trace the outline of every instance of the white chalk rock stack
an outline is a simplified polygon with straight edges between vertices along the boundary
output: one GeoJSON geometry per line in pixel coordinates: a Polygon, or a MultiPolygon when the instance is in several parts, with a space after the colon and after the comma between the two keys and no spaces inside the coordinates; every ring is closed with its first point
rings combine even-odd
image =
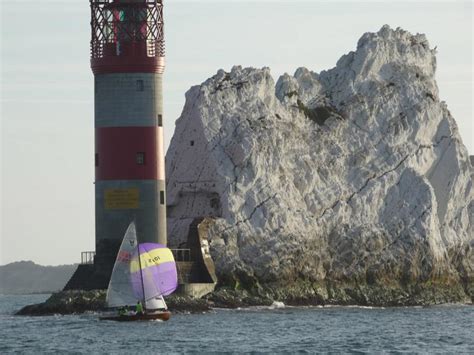
{"type": "Polygon", "coordinates": [[[186,104],[179,119],[167,155],[167,196],[169,223],[169,241],[172,246],[184,246],[191,221],[198,217],[214,217],[216,221],[207,233],[220,282],[258,288],[262,285],[287,286],[305,283],[317,294],[321,288],[373,286],[389,287],[411,293],[415,285],[435,285],[441,289],[457,290],[451,299],[473,296],[474,262],[474,206],[473,175],[468,153],[461,140],[456,124],[445,103],[440,100],[435,79],[436,57],[425,36],[385,26],[377,33],[367,33],[362,36],[355,51],[343,56],[332,70],[315,73],[302,67],[292,76],[285,74],[275,83],[268,68],[259,69],[235,67],[228,73],[222,70],[199,86],[192,87],[186,94],[186,104]]]}

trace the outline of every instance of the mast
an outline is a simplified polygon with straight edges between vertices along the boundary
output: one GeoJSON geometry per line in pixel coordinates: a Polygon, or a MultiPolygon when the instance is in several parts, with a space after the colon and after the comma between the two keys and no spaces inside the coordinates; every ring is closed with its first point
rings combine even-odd
{"type": "Polygon", "coordinates": [[[137,242],[137,252],[139,264],[140,276],[143,297],[142,302],[142,306],[145,314],[146,310],[146,307],[145,292],[144,286],[142,269],[141,262],[141,257],[140,253],[138,239],[137,242]]]}

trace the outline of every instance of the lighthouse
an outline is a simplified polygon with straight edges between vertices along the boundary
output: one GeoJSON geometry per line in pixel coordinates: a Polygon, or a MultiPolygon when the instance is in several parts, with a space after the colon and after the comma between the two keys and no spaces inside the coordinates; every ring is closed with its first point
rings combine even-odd
{"type": "MultiPolygon", "coordinates": [[[[81,252],[81,263],[63,290],[94,290],[107,288],[116,258],[119,248],[129,224],[134,220],[139,243],[151,242],[167,245],[166,216],[165,169],[163,133],[164,116],[162,87],[164,67],[163,0],[89,0],[91,11],[91,68],[94,75],[95,182],[95,207],[96,251],[81,252]]],[[[204,236],[208,221],[201,218],[193,219],[190,226],[187,244],[182,248],[175,251],[180,283],[180,292],[195,296],[213,291],[217,281],[207,241],[204,236]]]]}
{"type": "Polygon", "coordinates": [[[161,0],[90,0],[91,16],[91,68],[94,75],[95,186],[96,265],[112,266],[124,234],[131,221],[136,221],[138,242],[152,242],[166,245],[166,207],[163,126],[164,121],[162,84],[164,68],[163,4],[161,0]]]}

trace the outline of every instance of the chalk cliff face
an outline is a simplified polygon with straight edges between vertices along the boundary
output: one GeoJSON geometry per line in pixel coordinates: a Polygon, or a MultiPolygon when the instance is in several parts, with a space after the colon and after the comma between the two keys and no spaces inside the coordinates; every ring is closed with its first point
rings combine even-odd
{"type": "Polygon", "coordinates": [[[333,69],[317,73],[300,67],[293,76],[285,74],[275,83],[268,68],[259,69],[235,67],[228,73],[222,70],[199,86],[192,87],[186,94],[186,102],[167,154],[167,190],[169,222],[169,243],[174,246],[185,246],[189,226],[194,217],[213,217],[215,221],[207,234],[220,283],[266,292],[273,292],[283,298],[304,298],[324,301],[373,304],[385,303],[401,304],[468,300],[474,296],[474,208],[473,175],[468,153],[461,140],[456,124],[445,103],[440,100],[435,79],[436,57],[425,36],[385,26],[377,33],[367,33],[362,36],[355,51],[343,56],[333,69]]]}

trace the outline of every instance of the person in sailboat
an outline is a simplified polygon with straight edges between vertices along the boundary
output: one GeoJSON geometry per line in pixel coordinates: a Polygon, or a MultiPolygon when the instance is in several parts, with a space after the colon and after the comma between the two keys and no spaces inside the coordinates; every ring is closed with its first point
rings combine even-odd
{"type": "Polygon", "coordinates": [[[143,307],[140,301],[137,301],[136,310],[136,314],[139,315],[143,315],[143,307]]]}
{"type": "Polygon", "coordinates": [[[118,315],[120,316],[124,316],[128,313],[127,312],[125,307],[120,307],[118,310],[118,315]]]}

